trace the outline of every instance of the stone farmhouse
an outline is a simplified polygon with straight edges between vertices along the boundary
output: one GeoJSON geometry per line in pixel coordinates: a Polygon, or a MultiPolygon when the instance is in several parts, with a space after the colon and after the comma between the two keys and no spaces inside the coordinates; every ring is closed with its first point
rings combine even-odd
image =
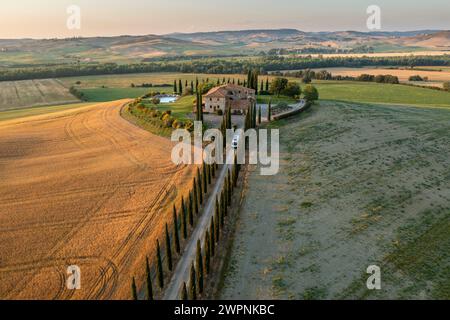
{"type": "Polygon", "coordinates": [[[216,87],[210,90],[207,94],[203,95],[203,111],[206,113],[217,113],[219,109],[224,113],[227,107],[231,107],[231,112],[234,114],[245,114],[249,108],[256,98],[255,94],[255,90],[247,88],[242,86],[231,84],[227,84],[220,86],[216,87]]]}

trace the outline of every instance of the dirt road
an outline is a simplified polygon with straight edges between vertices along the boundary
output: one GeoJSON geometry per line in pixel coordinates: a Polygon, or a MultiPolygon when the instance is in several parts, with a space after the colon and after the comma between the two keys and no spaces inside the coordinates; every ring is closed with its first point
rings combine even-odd
{"type": "Polygon", "coordinates": [[[165,222],[170,221],[172,202],[186,192],[181,182],[190,181],[194,169],[173,165],[170,157],[172,144],[166,139],[155,136],[130,124],[120,116],[120,110],[126,101],[119,101],[17,120],[3,121],[0,127],[0,299],[87,299],[130,298],[130,278],[138,272],[144,272],[144,255],[154,256],[155,239],[162,235],[165,222]],[[71,291],[66,289],[67,269],[71,264],[81,267],[81,290],[71,291]]]}
{"type": "Polygon", "coordinates": [[[165,294],[165,300],[178,300],[180,297],[180,290],[184,282],[188,283],[192,263],[196,256],[197,248],[197,240],[201,240],[202,249],[205,247],[203,242],[206,232],[210,225],[211,219],[215,212],[215,204],[216,196],[220,196],[222,188],[229,168],[231,170],[232,165],[228,164],[233,162],[234,157],[234,153],[231,153],[227,158],[226,164],[222,166],[220,173],[216,181],[204,208],[203,213],[193,231],[192,235],[191,235],[180,260],[177,265],[165,294]]]}

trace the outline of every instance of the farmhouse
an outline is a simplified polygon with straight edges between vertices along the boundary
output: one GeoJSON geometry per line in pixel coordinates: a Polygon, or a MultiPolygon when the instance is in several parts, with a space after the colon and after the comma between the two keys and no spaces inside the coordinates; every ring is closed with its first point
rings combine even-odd
{"type": "Polygon", "coordinates": [[[255,90],[247,88],[242,86],[231,84],[224,84],[226,85],[219,86],[212,89],[206,94],[203,97],[203,111],[209,113],[214,113],[219,111],[225,112],[227,107],[231,107],[232,113],[237,114],[244,114],[249,108],[252,102],[255,101],[255,90]]]}

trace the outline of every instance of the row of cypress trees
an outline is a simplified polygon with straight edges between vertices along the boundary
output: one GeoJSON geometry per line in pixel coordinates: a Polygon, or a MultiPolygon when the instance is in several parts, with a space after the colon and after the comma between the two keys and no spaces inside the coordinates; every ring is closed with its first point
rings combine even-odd
{"type": "Polygon", "coordinates": [[[257,128],[257,123],[258,117],[261,122],[261,107],[259,107],[259,111],[257,111],[257,107],[256,103],[252,103],[246,115],[245,122],[245,130],[257,128]]]}
{"type": "MultiPolygon", "coordinates": [[[[180,210],[174,204],[173,209],[172,237],[170,234],[168,222],[165,226],[165,250],[166,266],[164,269],[159,238],[156,242],[156,275],[157,285],[161,290],[165,288],[164,278],[165,272],[172,272],[174,267],[173,262],[173,254],[181,255],[181,239],[188,240],[189,232],[194,227],[195,219],[198,215],[201,207],[206,199],[205,195],[208,193],[208,187],[216,176],[217,168],[216,164],[209,165],[204,163],[201,169],[197,167],[197,175],[194,177],[192,187],[187,197],[182,196],[180,210]]],[[[146,280],[145,284],[146,294],[146,300],[154,300],[152,277],[151,270],[148,257],[146,259],[146,280]]],[[[134,300],[138,299],[137,287],[135,279],[133,276],[131,286],[131,293],[134,300]]]]}
{"type": "Polygon", "coordinates": [[[211,274],[212,262],[213,258],[217,256],[218,245],[221,238],[221,233],[225,225],[225,220],[228,215],[232,201],[232,195],[236,187],[241,167],[237,163],[237,156],[235,156],[231,171],[229,168],[220,196],[216,196],[215,210],[214,214],[211,218],[210,226],[206,232],[203,241],[203,249],[199,238],[197,242],[197,250],[196,257],[191,266],[190,278],[188,284],[185,281],[180,289],[180,300],[197,300],[199,296],[203,295],[205,287],[205,279],[211,274]]]}

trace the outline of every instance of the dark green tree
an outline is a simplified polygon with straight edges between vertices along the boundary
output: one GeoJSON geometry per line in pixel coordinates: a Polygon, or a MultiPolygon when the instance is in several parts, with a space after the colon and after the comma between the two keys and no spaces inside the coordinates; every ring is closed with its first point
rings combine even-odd
{"type": "Polygon", "coordinates": [[[208,184],[211,184],[212,180],[212,165],[209,165],[208,163],[207,168],[207,176],[208,184]]]}
{"type": "Polygon", "coordinates": [[[131,289],[132,297],[133,300],[138,300],[137,291],[135,280],[134,276],[132,279],[131,289]]]}
{"type": "Polygon", "coordinates": [[[210,241],[211,257],[214,257],[215,255],[215,242],[214,225],[214,217],[211,217],[210,230],[210,241]]]}
{"type": "Polygon", "coordinates": [[[313,102],[319,99],[319,95],[318,91],[315,87],[311,85],[307,85],[303,91],[304,97],[307,101],[313,102]]]}
{"type": "Polygon", "coordinates": [[[190,226],[193,227],[194,223],[194,215],[193,210],[194,212],[193,203],[193,195],[192,197],[193,192],[192,191],[189,193],[188,206],[188,217],[190,226]]]}
{"type": "Polygon", "coordinates": [[[198,240],[197,243],[197,254],[196,259],[197,269],[197,273],[196,277],[197,281],[197,286],[199,294],[203,293],[204,276],[203,267],[203,259],[200,240],[198,240]]]}
{"type": "Polygon", "coordinates": [[[209,232],[207,229],[205,236],[205,271],[208,276],[210,272],[210,265],[211,253],[210,236],[209,232]]]}
{"type": "Polygon", "coordinates": [[[197,216],[199,212],[198,192],[198,188],[196,180],[196,178],[194,178],[193,187],[193,196],[194,200],[193,205],[194,203],[193,209],[194,207],[194,212],[197,216]]]}
{"type": "Polygon", "coordinates": [[[194,263],[192,263],[190,277],[190,296],[191,300],[197,300],[197,296],[196,279],[196,272],[195,268],[194,263]]]}
{"type": "Polygon", "coordinates": [[[179,91],[179,94],[182,95],[183,93],[183,91],[182,82],[180,78],[179,83],[179,89],[178,87],[179,91]]]}
{"type": "Polygon", "coordinates": [[[157,274],[158,282],[160,289],[163,289],[164,287],[164,274],[161,256],[159,240],[157,240],[157,274]]]}
{"type": "Polygon", "coordinates": [[[178,226],[178,222],[177,213],[175,205],[174,204],[173,211],[173,232],[175,245],[175,249],[178,254],[180,254],[180,244],[178,226]]]}
{"type": "Polygon", "coordinates": [[[151,274],[149,261],[147,256],[146,258],[146,292],[147,300],[153,300],[153,292],[151,274]]]}
{"type": "Polygon", "coordinates": [[[216,211],[214,217],[214,229],[215,241],[218,243],[220,239],[220,220],[219,213],[220,212],[216,211]]]}
{"type": "Polygon", "coordinates": [[[267,118],[269,123],[272,119],[272,113],[271,100],[269,101],[268,110],[268,116],[267,118]]]}
{"type": "Polygon", "coordinates": [[[169,271],[172,271],[172,254],[170,238],[169,233],[168,225],[166,222],[165,231],[165,240],[166,244],[165,248],[166,250],[167,266],[169,271]]]}
{"type": "Polygon", "coordinates": [[[188,301],[188,296],[186,282],[183,282],[183,284],[181,292],[181,300],[184,301],[188,301]]]}
{"type": "Polygon", "coordinates": [[[258,124],[261,124],[262,121],[261,120],[262,115],[261,114],[261,106],[259,106],[258,111],[258,124]]]}
{"type": "Polygon", "coordinates": [[[207,170],[206,165],[203,161],[202,171],[203,183],[203,191],[206,195],[208,189],[207,176],[207,170]]]}
{"type": "Polygon", "coordinates": [[[184,199],[184,197],[182,197],[182,222],[181,220],[182,226],[181,225],[182,229],[183,237],[185,239],[187,239],[188,234],[187,233],[187,211],[184,199]]]}
{"type": "Polygon", "coordinates": [[[203,203],[203,196],[202,181],[202,177],[200,173],[200,169],[198,167],[197,169],[197,185],[199,200],[200,205],[204,204],[203,203]]]}
{"type": "Polygon", "coordinates": [[[173,87],[174,93],[178,93],[177,84],[176,80],[174,80],[174,86],[173,87]]]}

